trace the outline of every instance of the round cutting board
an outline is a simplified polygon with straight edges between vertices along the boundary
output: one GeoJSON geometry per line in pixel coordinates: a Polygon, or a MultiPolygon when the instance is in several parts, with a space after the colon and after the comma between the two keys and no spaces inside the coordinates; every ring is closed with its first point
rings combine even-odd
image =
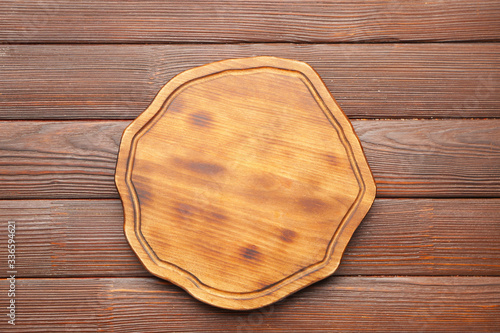
{"type": "Polygon", "coordinates": [[[271,57],[257,57],[222,61],[189,70],[178,75],[162,88],[152,103],[123,133],[116,171],[116,183],[124,206],[125,234],[131,246],[145,267],[155,275],[175,283],[200,300],[219,307],[234,309],[253,309],[269,304],[332,274],[336,269],[349,239],[369,209],[375,197],[375,184],[358,139],[349,121],[332,97],[319,76],[310,66],[302,62],[271,57]]]}

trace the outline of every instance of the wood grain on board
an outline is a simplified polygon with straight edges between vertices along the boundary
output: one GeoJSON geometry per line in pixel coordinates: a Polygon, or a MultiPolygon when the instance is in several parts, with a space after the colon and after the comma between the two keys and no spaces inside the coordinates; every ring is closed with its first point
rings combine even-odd
{"type": "MultiPolygon", "coordinates": [[[[23,331],[52,332],[72,331],[85,332],[166,332],[170,331],[197,332],[277,332],[374,331],[418,332],[427,331],[473,332],[496,331],[500,324],[500,277],[341,277],[333,276],[268,307],[253,311],[232,311],[219,309],[199,302],[183,291],[167,282],[156,278],[18,279],[16,297],[18,320],[15,328],[23,331]]],[[[3,291],[7,287],[7,279],[1,279],[0,284],[3,291]]],[[[0,322],[0,328],[7,329],[7,324],[5,320],[0,322]]]]}
{"type": "Polygon", "coordinates": [[[193,45],[0,45],[0,119],[134,119],[147,107],[162,86],[174,76],[190,68],[222,59],[269,55],[305,61],[317,71],[345,113],[351,118],[388,118],[449,117],[453,118],[480,117],[500,117],[500,44],[493,43],[438,44],[310,44],[304,45],[280,44],[193,45]]]}
{"type": "MultiPolygon", "coordinates": [[[[500,190],[500,119],[474,120],[457,119],[451,120],[352,120],[355,130],[360,139],[377,184],[377,196],[382,197],[498,197],[500,190]]],[[[120,138],[129,121],[75,121],[57,122],[35,121],[0,121],[0,189],[2,199],[43,198],[118,198],[113,178],[120,138]]]]}
{"type": "MultiPolygon", "coordinates": [[[[367,217],[363,220],[347,247],[336,275],[490,275],[500,276],[500,214],[500,199],[376,199],[367,217]]],[[[5,221],[10,220],[16,221],[18,252],[17,268],[19,276],[27,278],[43,277],[150,276],[130,248],[123,233],[123,211],[121,201],[117,200],[1,200],[0,205],[0,218],[5,221]]],[[[0,261],[0,276],[5,277],[7,261],[0,261]]],[[[7,233],[0,233],[0,243],[7,243],[7,233]]],[[[6,255],[6,247],[0,249],[0,255],[6,255]]]]}
{"type": "Polygon", "coordinates": [[[114,1],[24,0],[3,2],[0,6],[0,41],[14,43],[30,42],[45,43],[91,42],[98,43],[162,42],[166,43],[263,42],[298,42],[319,43],[324,42],[441,41],[500,40],[500,6],[497,0],[486,0],[468,1],[464,0],[408,1],[383,0],[327,1],[204,1],[187,2],[178,0],[166,2],[152,1],[114,1]]]}

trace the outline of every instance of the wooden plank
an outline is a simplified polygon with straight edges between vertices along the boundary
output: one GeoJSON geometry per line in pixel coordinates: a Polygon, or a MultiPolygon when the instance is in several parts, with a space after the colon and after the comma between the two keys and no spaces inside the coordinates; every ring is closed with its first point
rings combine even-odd
{"type": "Polygon", "coordinates": [[[2,198],[117,198],[118,196],[114,183],[114,175],[119,143],[124,128],[128,125],[128,121],[108,122],[4,122],[0,124],[0,148],[2,152],[0,159],[0,190],[2,198]]]}
{"type": "MultiPolygon", "coordinates": [[[[488,120],[405,120],[353,121],[356,132],[360,139],[377,184],[377,197],[497,197],[500,192],[500,119],[488,120]]],[[[118,147],[122,131],[128,125],[129,121],[81,121],[59,122],[29,121],[0,121],[0,199],[38,198],[117,198],[114,175],[118,147]]]]}
{"type": "Polygon", "coordinates": [[[384,121],[359,121],[353,122],[355,130],[361,141],[377,184],[377,196],[382,197],[475,197],[497,197],[500,183],[500,120],[415,120],[411,121],[388,120],[384,121]]]}
{"type": "Polygon", "coordinates": [[[188,69],[222,59],[266,55],[270,55],[305,61],[314,67],[347,115],[352,118],[479,117],[500,117],[500,43],[472,43],[468,44],[351,44],[329,45],[260,44],[244,45],[5,45],[0,48],[0,118],[7,119],[133,119],[147,107],[161,87],[175,75],[188,69]]]}
{"type": "MultiPolygon", "coordinates": [[[[346,250],[336,275],[500,275],[500,203],[500,199],[377,199],[372,208],[355,233],[346,250]]],[[[122,207],[120,200],[0,200],[0,220],[5,221],[16,221],[17,260],[16,265],[20,277],[151,276],[136,258],[124,236],[122,207]]],[[[7,261],[0,261],[0,276],[5,277],[7,261]]],[[[0,244],[7,244],[7,233],[0,233],[0,244]]],[[[6,256],[7,246],[0,249],[0,255],[6,256]]]]}
{"type": "Polygon", "coordinates": [[[199,1],[188,3],[179,0],[166,2],[150,1],[54,1],[23,0],[3,2],[0,8],[0,41],[13,43],[26,42],[90,42],[99,43],[150,42],[186,42],[199,43],[228,42],[297,42],[410,41],[445,41],[500,40],[500,6],[497,0],[468,1],[464,0],[414,1],[384,1],[380,0],[366,1],[293,1],[199,1]]]}
{"type": "MultiPolygon", "coordinates": [[[[268,332],[304,332],[349,331],[354,328],[358,331],[430,331],[473,332],[496,331],[500,325],[500,277],[338,277],[334,276],[307,288],[273,305],[254,311],[233,311],[216,308],[197,301],[179,288],[156,278],[21,279],[16,280],[16,328],[25,331],[50,332],[74,331],[83,332],[172,332],[226,332],[230,331],[243,332],[263,331],[268,332]]],[[[0,322],[0,328],[5,331],[10,328],[6,319],[0,322]]],[[[0,282],[3,291],[8,289],[7,280],[3,278],[0,282]]]]}

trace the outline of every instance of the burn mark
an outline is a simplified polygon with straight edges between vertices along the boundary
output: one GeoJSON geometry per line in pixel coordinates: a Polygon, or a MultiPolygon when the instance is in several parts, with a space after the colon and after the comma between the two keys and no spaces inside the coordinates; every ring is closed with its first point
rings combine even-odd
{"type": "Polygon", "coordinates": [[[261,254],[260,253],[255,245],[250,245],[250,246],[242,248],[241,254],[245,259],[252,260],[258,260],[261,254]]]}
{"type": "Polygon", "coordinates": [[[228,218],[227,216],[219,212],[205,210],[203,213],[204,220],[205,222],[210,224],[215,227],[216,226],[220,227],[221,226],[225,225],[226,222],[228,218]]]}
{"type": "Polygon", "coordinates": [[[188,163],[187,164],[187,168],[194,172],[206,174],[213,175],[223,172],[225,168],[219,165],[210,163],[198,162],[190,162],[188,163]]]}
{"type": "Polygon", "coordinates": [[[153,193],[150,187],[144,184],[141,184],[137,185],[134,183],[137,195],[138,200],[141,206],[142,205],[148,205],[146,204],[153,201],[153,193]]]}
{"type": "Polygon", "coordinates": [[[196,209],[196,208],[188,204],[184,203],[180,203],[176,208],[176,211],[183,216],[189,216],[193,215],[196,209]]]}
{"type": "Polygon", "coordinates": [[[311,212],[320,212],[326,209],[327,208],[327,204],[321,200],[320,199],[312,198],[300,198],[298,202],[300,206],[304,211],[311,212]]]}
{"type": "Polygon", "coordinates": [[[177,158],[174,161],[175,164],[181,167],[197,173],[209,175],[215,175],[224,172],[225,168],[223,166],[211,163],[195,161],[188,161],[177,158]]]}
{"type": "Polygon", "coordinates": [[[284,241],[284,242],[291,243],[296,236],[296,232],[292,230],[288,229],[284,229],[281,231],[280,238],[280,239],[284,241]]]}
{"type": "Polygon", "coordinates": [[[337,159],[334,155],[328,154],[327,156],[326,154],[326,159],[330,165],[334,166],[337,165],[337,159]]]}
{"type": "Polygon", "coordinates": [[[212,118],[208,114],[204,113],[194,113],[190,115],[190,121],[193,125],[201,127],[208,127],[210,126],[212,122],[212,118]]]}
{"type": "Polygon", "coordinates": [[[218,221],[222,221],[227,220],[227,216],[223,214],[215,212],[214,212],[210,213],[211,220],[212,219],[218,221]]]}

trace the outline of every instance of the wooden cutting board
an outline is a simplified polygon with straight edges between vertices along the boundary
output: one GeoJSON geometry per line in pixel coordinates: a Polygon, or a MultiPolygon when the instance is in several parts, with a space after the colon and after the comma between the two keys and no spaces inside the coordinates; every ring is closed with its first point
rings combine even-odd
{"type": "Polygon", "coordinates": [[[369,209],[375,197],[375,184],[358,139],[349,121],[332,97],[319,76],[311,67],[302,62],[271,57],[257,57],[222,61],[189,70],[178,75],[162,88],[150,106],[123,132],[116,172],[116,182],[124,207],[126,236],[131,246],[144,265],[152,274],[175,283],[200,300],[219,307],[234,309],[252,309],[267,305],[332,274],[336,269],[349,239],[369,209]]]}

